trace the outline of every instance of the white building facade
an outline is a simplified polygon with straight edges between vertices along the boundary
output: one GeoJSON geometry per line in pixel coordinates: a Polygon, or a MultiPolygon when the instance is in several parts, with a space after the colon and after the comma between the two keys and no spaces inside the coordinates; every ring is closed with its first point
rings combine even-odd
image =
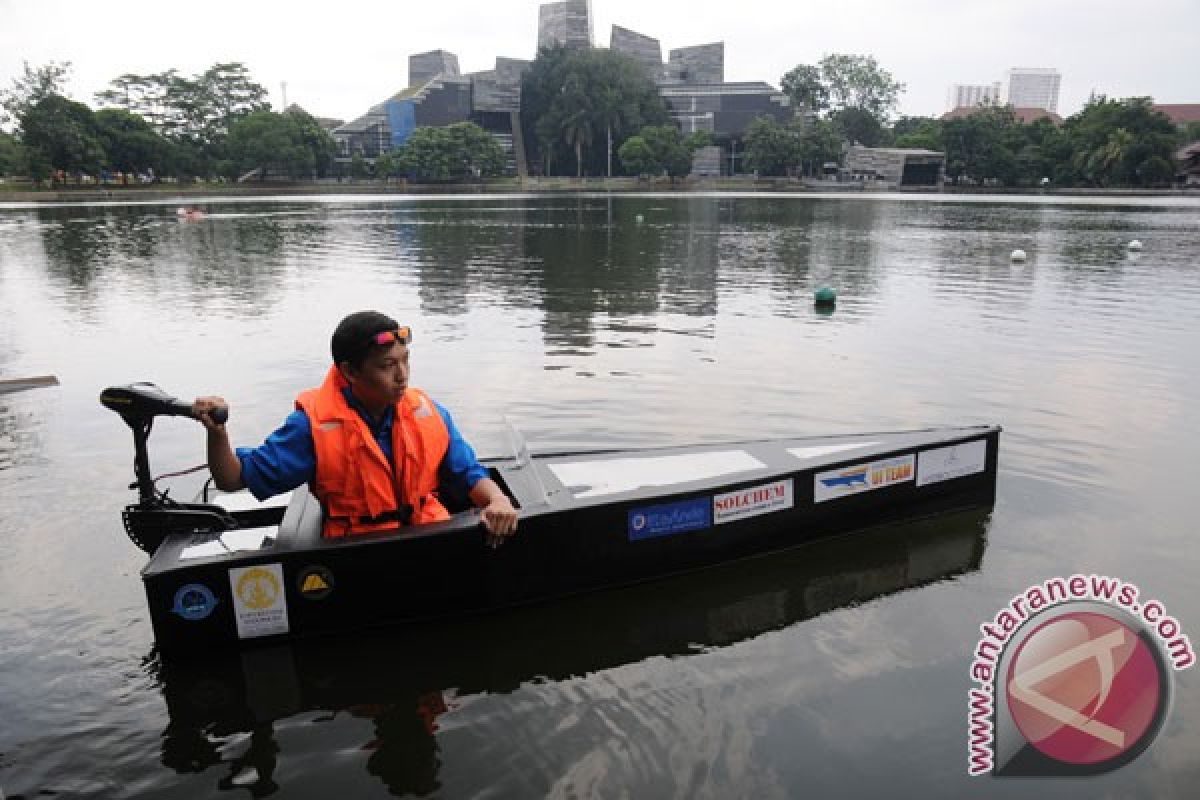
{"type": "Polygon", "coordinates": [[[947,100],[947,110],[952,111],[957,108],[964,107],[974,108],[980,105],[1000,105],[1003,101],[1001,83],[998,81],[990,84],[976,85],[955,84],[949,89],[947,100]]]}
{"type": "Polygon", "coordinates": [[[1006,102],[1016,108],[1038,108],[1057,113],[1061,76],[1055,68],[1011,68],[1008,73],[1006,102]]]}

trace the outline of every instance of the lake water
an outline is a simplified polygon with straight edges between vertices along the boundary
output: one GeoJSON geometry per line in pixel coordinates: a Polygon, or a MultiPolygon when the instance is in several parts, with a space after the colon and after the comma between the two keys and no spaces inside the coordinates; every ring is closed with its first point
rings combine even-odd
{"type": "MultiPolygon", "coordinates": [[[[1043,781],[967,777],[967,673],[981,625],[1031,583],[1078,572],[1122,577],[1156,598],[1200,641],[1200,565],[1194,497],[1200,428],[1200,200],[737,195],[281,198],[205,202],[206,219],[181,223],[172,203],[0,208],[0,379],[55,373],[62,386],[0,396],[0,789],[5,797],[564,797],[939,797],[1192,797],[1200,780],[1200,670],[1175,673],[1173,706],[1155,743],[1131,765],[1095,779],[1043,781]],[[375,307],[414,327],[413,380],[445,404],[482,456],[506,452],[505,416],[538,448],[666,444],[983,423],[1004,425],[995,510],[888,527],[665,582],[476,619],[172,662],[155,652],[138,573],[146,557],[124,537],[118,511],[130,498],[132,451],[126,426],[96,401],[103,386],[147,379],[184,398],[218,392],[231,402],[230,434],[240,445],[260,442],[327,369],[329,332],[346,312],[375,307]],[[840,293],[835,314],[816,313],[811,295],[826,284],[840,293]]],[[[204,435],[196,422],[161,419],[151,440],[151,466],[159,474],[202,462],[204,435]]]]}

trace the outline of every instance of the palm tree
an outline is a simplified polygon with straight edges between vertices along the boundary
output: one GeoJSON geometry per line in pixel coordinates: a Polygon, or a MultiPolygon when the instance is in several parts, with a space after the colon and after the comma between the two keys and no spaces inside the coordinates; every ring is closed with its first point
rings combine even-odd
{"type": "Polygon", "coordinates": [[[582,155],[584,147],[590,146],[592,139],[592,123],[591,112],[585,108],[580,108],[566,117],[563,123],[563,132],[566,143],[574,149],[577,161],[577,177],[582,177],[582,155]]]}

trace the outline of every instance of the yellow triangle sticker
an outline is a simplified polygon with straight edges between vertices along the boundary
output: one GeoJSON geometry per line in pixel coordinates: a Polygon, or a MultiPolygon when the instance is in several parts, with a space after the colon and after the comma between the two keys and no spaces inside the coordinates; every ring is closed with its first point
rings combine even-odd
{"type": "Polygon", "coordinates": [[[305,593],[324,591],[330,588],[326,581],[319,575],[314,573],[308,576],[304,581],[301,591],[305,593]]]}

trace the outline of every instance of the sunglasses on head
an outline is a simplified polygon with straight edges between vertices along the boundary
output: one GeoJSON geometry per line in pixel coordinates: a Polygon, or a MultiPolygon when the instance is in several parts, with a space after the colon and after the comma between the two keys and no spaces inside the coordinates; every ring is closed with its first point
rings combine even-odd
{"type": "Polygon", "coordinates": [[[376,345],[390,345],[397,342],[406,346],[412,341],[412,334],[411,327],[407,326],[402,326],[394,330],[380,332],[373,335],[370,341],[376,345]]]}

